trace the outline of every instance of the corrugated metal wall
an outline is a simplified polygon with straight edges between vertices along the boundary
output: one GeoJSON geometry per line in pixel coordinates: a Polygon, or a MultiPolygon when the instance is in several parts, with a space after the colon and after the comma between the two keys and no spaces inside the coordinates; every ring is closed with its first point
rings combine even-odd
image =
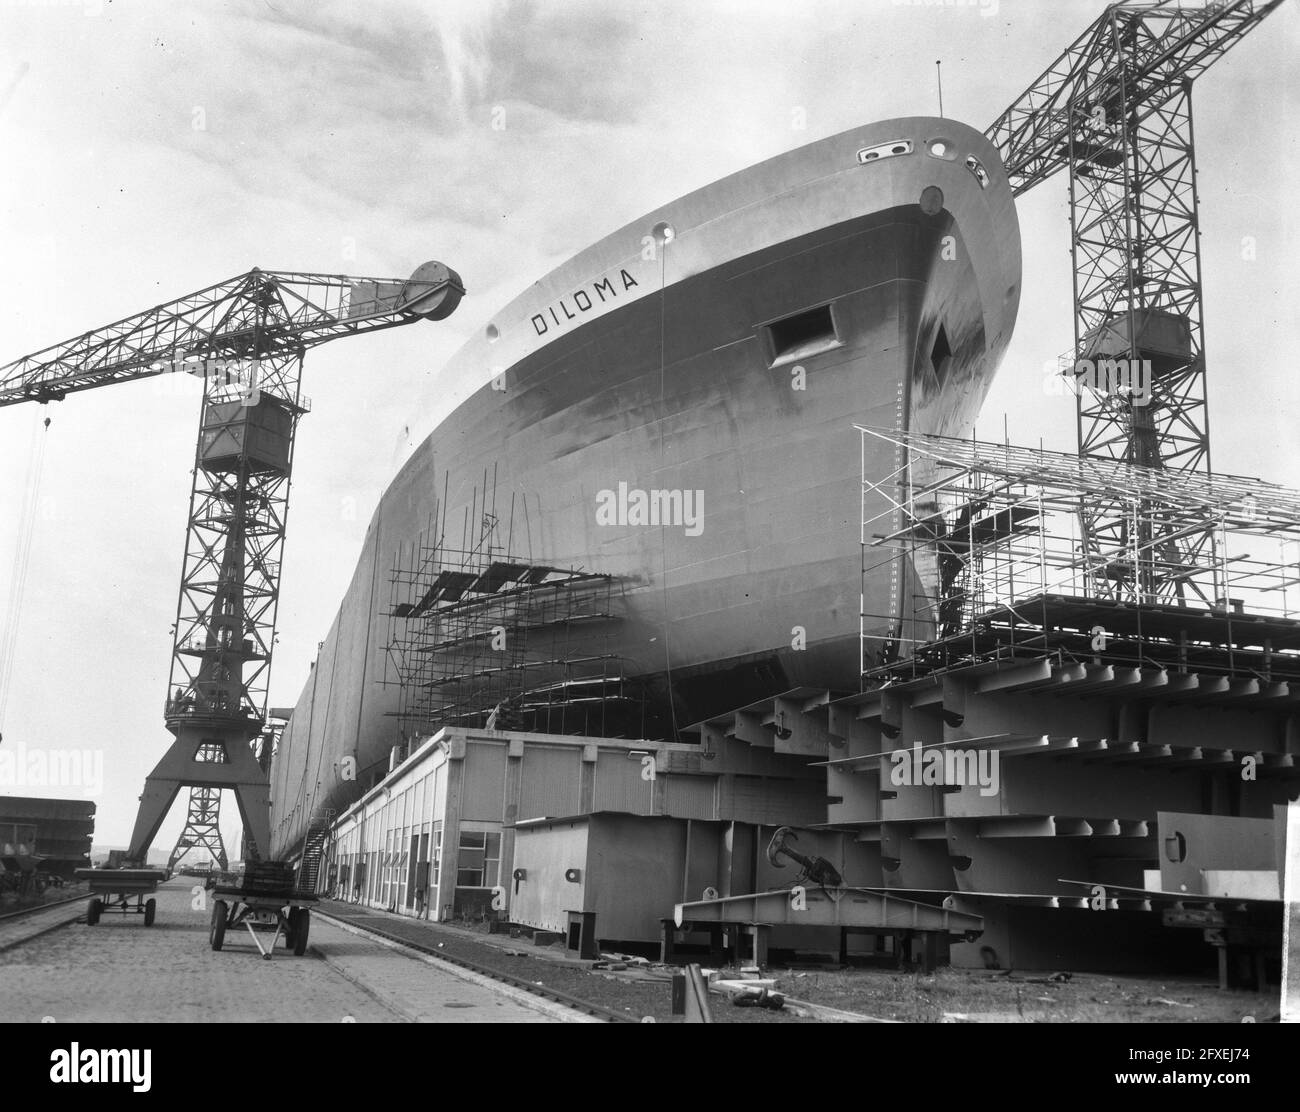
{"type": "MultiPolygon", "coordinates": [[[[522,784],[518,820],[542,817],[565,817],[579,813],[580,808],[581,766],[581,750],[573,747],[564,749],[525,745],[521,772],[522,784]]],[[[499,804],[495,818],[500,819],[503,810],[499,804]]]]}
{"type": "Polygon", "coordinates": [[[730,801],[721,799],[722,813],[727,817],[742,821],[763,824],[813,825],[825,821],[825,785],[816,781],[781,781],[766,777],[738,775],[732,780],[733,788],[730,801]]]}
{"type": "Polygon", "coordinates": [[[654,781],[642,778],[642,764],[639,758],[630,758],[622,753],[601,753],[598,759],[595,774],[594,811],[615,811],[646,815],[652,813],[654,781]]]}
{"type": "Polygon", "coordinates": [[[499,823],[503,816],[507,750],[504,744],[476,741],[466,747],[464,766],[461,820],[479,820],[499,823]]]}
{"type": "Polygon", "coordinates": [[[685,818],[713,819],[716,814],[716,778],[707,776],[681,776],[665,775],[664,812],[668,815],[685,818]]]}

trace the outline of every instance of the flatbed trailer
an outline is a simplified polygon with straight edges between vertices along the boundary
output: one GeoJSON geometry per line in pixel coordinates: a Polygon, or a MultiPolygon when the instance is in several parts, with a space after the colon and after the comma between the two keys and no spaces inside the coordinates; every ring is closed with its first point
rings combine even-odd
{"type": "Polygon", "coordinates": [[[251,863],[238,883],[218,883],[213,890],[213,904],[208,941],[212,950],[219,951],[224,947],[227,931],[245,925],[262,959],[270,960],[275,946],[283,935],[286,947],[299,957],[305,953],[310,929],[310,909],[317,901],[316,895],[298,890],[292,870],[281,863],[251,863]],[[258,934],[272,933],[270,944],[264,948],[258,934]]]}
{"type": "Polygon", "coordinates": [[[105,912],[143,915],[145,927],[153,926],[156,914],[156,901],[151,895],[167,874],[162,870],[145,868],[111,868],[107,869],[76,869],[75,878],[86,881],[93,896],[87,907],[86,922],[88,926],[94,926],[105,912]]]}

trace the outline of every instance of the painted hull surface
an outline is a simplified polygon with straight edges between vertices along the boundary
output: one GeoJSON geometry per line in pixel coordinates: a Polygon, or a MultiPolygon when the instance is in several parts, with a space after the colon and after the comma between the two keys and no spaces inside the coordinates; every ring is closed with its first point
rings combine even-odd
{"type": "Polygon", "coordinates": [[[623,619],[600,642],[662,696],[667,721],[683,725],[794,685],[858,689],[860,627],[880,635],[934,592],[931,568],[891,567],[882,549],[867,550],[875,567],[863,576],[860,521],[884,508],[862,503],[860,476],[893,474],[901,462],[887,446],[864,458],[854,423],[956,435],[968,434],[1013,330],[1020,289],[1020,240],[1013,200],[997,153],[978,132],[950,120],[907,117],[848,131],[740,172],[661,208],[574,257],[509,305],[455,357],[453,370],[478,372],[485,384],[432,433],[394,479],[375,513],[357,569],[284,736],[272,770],[273,853],[297,844],[313,811],[351,803],[360,785],[339,775],[346,756],[365,771],[401,742],[397,689],[382,684],[391,577],[399,552],[417,542],[438,508],[449,527],[482,510],[486,475],[499,517],[510,514],[509,552],[533,562],[613,574],[621,582],[623,619]],[[675,491],[674,521],[645,525],[632,509],[638,492],[675,491]]]}

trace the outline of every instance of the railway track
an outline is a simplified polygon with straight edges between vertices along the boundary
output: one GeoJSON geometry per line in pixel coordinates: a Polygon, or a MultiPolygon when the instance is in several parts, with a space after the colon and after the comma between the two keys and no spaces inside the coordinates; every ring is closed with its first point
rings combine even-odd
{"type": "Polygon", "coordinates": [[[57,929],[75,922],[82,918],[83,912],[70,913],[72,904],[84,904],[91,894],[87,891],[68,898],[6,912],[0,915],[0,952],[10,949],[57,929]],[[40,916],[61,910],[65,913],[50,915],[50,921],[26,932],[22,931],[21,926],[40,916]]]}
{"type": "Polygon", "coordinates": [[[530,994],[565,1006],[607,1022],[636,1023],[640,1020],[611,1010],[556,989],[540,986],[526,980],[467,959],[450,955],[434,946],[423,944],[366,923],[317,910],[317,916],[353,930],[381,938],[393,944],[411,949],[530,994]]]}
{"type": "Polygon", "coordinates": [[[16,921],[21,918],[88,899],[90,895],[88,891],[64,899],[31,906],[0,914],[0,925],[12,921],[16,921]]]}

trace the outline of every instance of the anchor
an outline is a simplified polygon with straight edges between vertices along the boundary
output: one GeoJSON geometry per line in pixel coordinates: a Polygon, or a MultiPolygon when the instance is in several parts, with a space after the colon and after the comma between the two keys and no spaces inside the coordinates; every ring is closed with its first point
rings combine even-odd
{"type": "Polygon", "coordinates": [[[786,843],[797,841],[797,836],[789,826],[782,826],[775,831],[767,848],[767,858],[770,864],[777,868],[786,867],[779,859],[782,855],[800,865],[802,870],[795,884],[811,881],[819,886],[824,894],[833,901],[838,901],[843,893],[843,879],[831,863],[823,857],[818,856],[808,857],[790,848],[786,843]]]}

